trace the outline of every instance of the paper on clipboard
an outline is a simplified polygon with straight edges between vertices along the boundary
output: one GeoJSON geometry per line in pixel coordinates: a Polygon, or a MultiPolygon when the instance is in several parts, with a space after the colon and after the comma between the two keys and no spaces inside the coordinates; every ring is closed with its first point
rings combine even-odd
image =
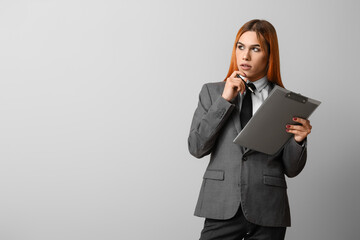
{"type": "Polygon", "coordinates": [[[307,119],[322,102],[294,93],[279,86],[275,86],[265,101],[259,108],[244,128],[238,135],[233,142],[250,149],[272,155],[279,151],[283,146],[293,135],[285,131],[285,126],[288,124],[296,124],[292,120],[293,117],[298,117],[307,119]]]}

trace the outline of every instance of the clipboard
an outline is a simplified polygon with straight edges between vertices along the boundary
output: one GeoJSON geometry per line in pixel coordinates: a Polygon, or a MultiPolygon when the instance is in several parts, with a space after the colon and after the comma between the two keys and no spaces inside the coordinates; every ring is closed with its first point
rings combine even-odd
{"type": "Polygon", "coordinates": [[[247,148],[271,155],[277,153],[292,136],[294,135],[285,131],[287,124],[299,124],[291,119],[294,117],[298,117],[308,119],[310,116],[320,104],[321,102],[290,91],[276,85],[265,100],[246,125],[233,141],[235,143],[247,148]]]}

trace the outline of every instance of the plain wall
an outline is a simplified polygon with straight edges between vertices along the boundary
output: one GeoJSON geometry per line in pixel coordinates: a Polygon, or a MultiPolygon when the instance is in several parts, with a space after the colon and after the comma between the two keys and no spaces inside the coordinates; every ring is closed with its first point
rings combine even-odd
{"type": "Polygon", "coordinates": [[[310,239],[357,239],[360,215],[359,134],[359,84],[360,1],[234,1],[171,1],[167,0],[139,1],[44,0],[22,1],[2,0],[0,7],[0,240],[125,239],[198,239],[203,225],[203,219],[192,216],[208,158],[197,160],[188,153],[187,140],[192,116],[196,107],[201,86],[207,82],[222,81],[227,74],[232,48],[238,29],[246,22],[255,18],[266,19],[275,26],[279,37],[282,79],[287,88],[323,102],[310,119],[313,129],[308,141],[308,163],[299,177],[287,180],[292,214],[292,227],[287,230],[287,239],[297,240],[310,239]]]}

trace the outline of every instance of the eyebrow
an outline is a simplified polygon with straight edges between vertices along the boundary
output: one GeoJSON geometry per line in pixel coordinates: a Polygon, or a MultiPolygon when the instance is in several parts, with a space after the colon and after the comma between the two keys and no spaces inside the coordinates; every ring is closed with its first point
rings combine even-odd
{"type": "MultiPolygon", "coordinates": [[[[250,45],[250,47],[262,47],[258,44],[253,44],[255,45],[250,45]]],[[[237,44],[240,44],[245,46],[245,44],[244,44],[239,41],[238,40],[237,44]]]]}

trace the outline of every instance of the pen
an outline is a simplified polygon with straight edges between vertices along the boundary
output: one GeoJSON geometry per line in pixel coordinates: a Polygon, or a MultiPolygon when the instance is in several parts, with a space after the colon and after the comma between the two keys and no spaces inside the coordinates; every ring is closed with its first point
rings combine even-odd
{"type": "Polygon", "coordinates": [[[254,92],[256,88],[255,88],[254,84],[250,83],[249,84],[242,78],[244,77],[238,74],[236,74],[236,78],[241,78],[245,85],[247,89],[249,89],[253,94],[254,92]]]}

